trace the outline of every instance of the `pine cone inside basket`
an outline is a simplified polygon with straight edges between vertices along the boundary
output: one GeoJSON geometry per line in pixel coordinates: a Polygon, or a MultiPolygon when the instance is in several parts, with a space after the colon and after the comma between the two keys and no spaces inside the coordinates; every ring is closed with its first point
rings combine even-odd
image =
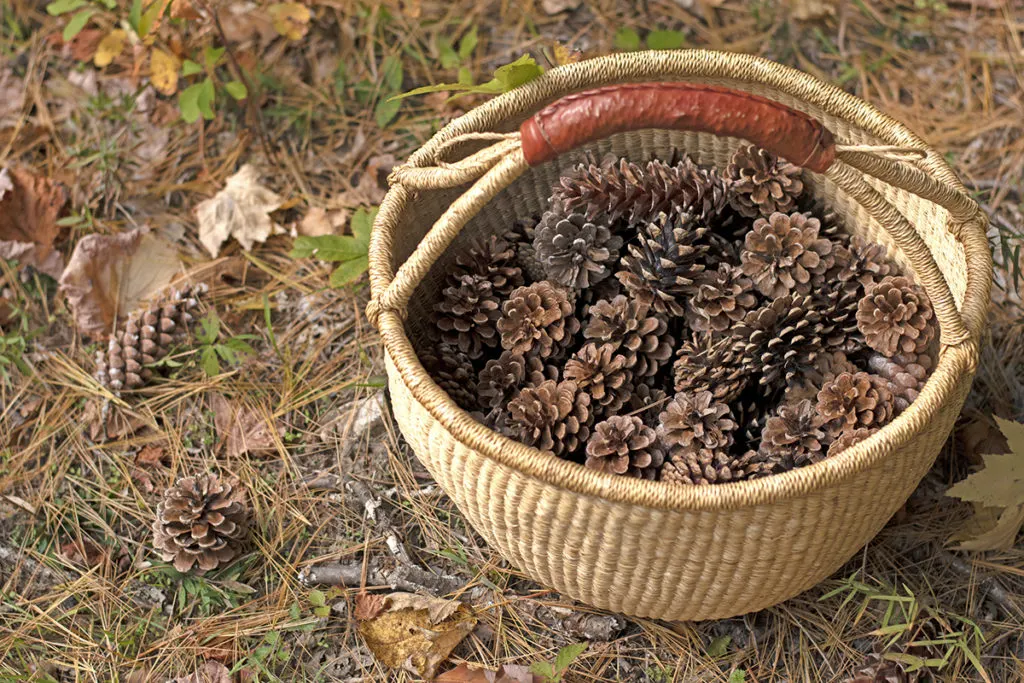
{"type": "Polygon", "coordinates": [[[824,339],[832,330],[813,308],[810,296],[788,295],[777,299],[767,305],[749,312],[733,329],[735,343],[732,351],[740,356],[742,365],[759,370],[761,385],[772,385],[784,379],[787,384],[798,374],[804,373],[815,367],[816,359],[825,347],[824,339]]]}
{"type": "Polygon", "coordinates": [[[744,217],[769,216],[776,212],[790,212],[795,208],[797,199],[803,191],[800,168],[754,145],[740,147],[734,154],[725,175],[730,184],[730,205],[744,217]]]}
{"type": "Polygon", "coordinates": [[[627,368],[627,358],[618,352],[613,344],[599,345],[591,341],[580,348],[565,364],[564,379],[574,381],[580,390],[591,395],[591,409],[603,414],[614,414],[624,405],[632,391],[632,372],[627,368]]]}
{"type": "Polygon", "coordinates": [[[897,414],[908,407],[918,396],[934,365],[932,357],[926,354],[898,354],[891,358],[878,354],[871,354],[867,361],[868,368],[879,377],[885,378],[889,382],[888,387],[894,395],[895,405],[897,414]]]}
{"type": "Polygon", "coordinates": [[[827,455],[831,457],[843,451],[864,440],[874,433],[878,429],[861,428],[849,429],[842,431],[836,439],[831,444],[828,449],[827,455]]]}
{"type": "Polygon", "coordinates": [[[474,359],[482,357],[485,348],[496,346],[498,342],[497,323],[501,314],[500,308],[501,300],[493,282],[485,276],[468,274],[453,278],[456,283],[444,288],[441,301],[434,307],[438,314],[436,325],[444,341],[474,359]]]}
{"type": "Polygon", "coordinates": [[[498,424],[498,428],[508,436],[525,444],[564,457],[572,456],[589,437],[589,428],[592,418],[590,410],[590,394],[580,390],[574,382],[547,380],[535,387],[524,388],[508,405],[507,414],[498,424]]]}
{"type": "Polygon", "coordinates": [[[817,397],[817,412],[826,420],[830,421],[836,431],[860,427],[877,428],[886,425],[894,415],[894,402],[887,380],[865,372],[842,373],[823,386],[817,397]]]}
{"type": "Polygon", "coordinates": [[[640,417],[633,416],[612,416],[596,425],[586,447],[586,466],[597,471],[653,480],[664,461],[665,457],[654,429],[645,425],[640,417]]]}
{"type": "Polygon", "coordinates": [[[460,286],[462,276],[468,275],[480,277],[489,281],[494,292],[501,297],[507,297],[512,290],[524,284],[522,269],[516,264],[516,252],[514,243],[505,238],[492,235],[487,239],[471,246],[456,257],[456,265],[453,276],[449,278],[449,286],[460,286]]]}
{"type": "Polygon", "coordinates": [[[209,571],[229,562],[239,554],[247,535],[249,516],[243,491],[236,482],[222,480],[212,474],[183,478],[165,492],[164,500],[157,506],[157,517],[153,527],[155,549],[164,561],[171,562],[179,572],[190,572],[195,566],[197,573],[209,571]]]}
{"type": "Polygon", "coordinates": [[[744,275],[741,269],[727,263],[720,263],[716,271],[708,273],[698,284],[692,298],[688,300],[686,310],[686,319],[692,330],[703,332],[710,331],[723,332],[736,322],[742,319],[746,313],[757,305],[758,299],[753,290],[753,282],[744,275]]]}
{"type": "Polygon", "coordinates": [[[765,462],[775,461],[777,469],[786,470],[820,461],[825,457],[825,445],[830,439],[824,426],[825,420],[818,414],[812,401],[806,399],[793,403],[784,403],[779,406],[775,415],[768,417],[762,431],[759,451],[766,457],[765,462]]]}
{"type": "Polygon", "coordinates": [[[504,304],[500,318],[497,322],[497,330],[500,334],[502,347],[515,353],[546,358],[559,355],[573,340],[573,336],[579,331],[580,323],[574,314],[574,307],[565,288],[548,281],[542,281],[514,290],[504,304]]]}
{"type": "Polygon", "coordinates": [[[553,204],[551,209],[545,213],[535,232],[534,253],[549,279],[564,286],[585,289],[610,276],[619,258],[619,250],[623,243],[622,237],[612,234],[607,226],[591,222],[581,213],[564,213],[559,204],[553,204]]]}
{"type": "Polygon", "coordinates": [[[744,357],[742,353],[736,353],[733,349],[733,341],[728,337],[718,338],[709,334],[701,334],[682,342],[677,351],[677,359],[673,366],[674,387],[677,392],[697,393],[703,391],[710,391],[717,400],[729,402],[736,398],[748,384],[752,372],[750,364],[754,362],[754,357],[744,357]]]}
{"type": "Polygon", "coordinates": [[[669,458],[662,470],[662,479],[679,483],[700,484],[728,481],[734,478],[730,468],[731,460],[728,451],[734,440],[733,433],[737,428],[728,405],[717,401],[709,390],[693,394],[681,392],[666,404],[665,410],[659,415],[659,434],[663,445],[669,448],[669,458]]]}
{"type": "Polygon", "coordinates": [[[444,391],[463,409],[471,412],[479,408],[477,396],[473,391],[476,380],[476,373],[472,360],[458,348],[443,342],[434,347],[430,347],[419,353],[420,360],[440,388],[444,391]]]}
{"type": "Polygon", "coordinates": [[[865,296],[860,300],[856,317],[858,326],[869,346],[883,355],[891,357],[899,353],[923,353],[936,335],[933,310],[923,290],[904,276],[888,276],[867,288],[865,296]]]}
{"type": "Polygon", "coordinates": [[[806,294],[811,291],[813,278],[823,279],[823,274],[833,265],[832,242],[819,236],[820,223],[817,219],[803,213],[773,213],[767,218],[760,218],[755,221],[752,230],[746,234],[743,250],[740,255],[743,273],[751,278],[756,289],[763,295],[776,298],[792,293],[806,294]]]}
{"type": "Polygon", "coordinates": [[[589,308],[589,318],[582,335],[587,339],[614,346],[619,353],[626,357],[626,366],[638,377],[651,377],[671,358],[674,339],[667,333],[668,325],[664,317],[654,313],[647,306],[620,294],[610,300],[600,300],[589,308]]]}

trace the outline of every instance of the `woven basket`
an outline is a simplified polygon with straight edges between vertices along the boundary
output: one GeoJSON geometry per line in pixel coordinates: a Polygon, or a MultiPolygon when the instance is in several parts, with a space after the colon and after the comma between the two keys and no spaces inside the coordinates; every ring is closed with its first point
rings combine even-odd
{"type": "Polygon", "coordinates": [[[375,224],[370,249],[372,300],[366,312],[382,336],[395,418],[415,453],[480,534],[514,565],[540,583],[595,606],[636,616],[676,620],[722,618],[761,609],[801,593],[835,571],[882,528],[928,471],[959,413],[977,364],[977,344],[985,319],[991,275],[985,217],[941,157],[908,129],[861,100],[798,71],[752,56],[700,51],[619,54],[561,67],[450,122],[395,172],[375,224]],[[622,155],[637,161],[684,151],[699,163],[723,167],[743,137],[803,165],[809,192],[840,214],[849,230],[883,244],[928,292],[939,320],[941,349],[937,366],[918,399],[893,422],[856,446],[814,465],[762,479],[705,487],[686,487],[598,473],[515,442],[478,423],[437,386],[418,361],[412,342],[426,333],[432,303],[456,252],[470,240],[508,230],[515,218],[540,214],[558,176],[590,153],[622,155]]]}

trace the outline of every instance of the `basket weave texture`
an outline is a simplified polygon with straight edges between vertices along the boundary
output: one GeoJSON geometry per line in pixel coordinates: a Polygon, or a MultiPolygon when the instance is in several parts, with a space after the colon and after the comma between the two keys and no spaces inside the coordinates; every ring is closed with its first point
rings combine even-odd
{"type": "Polygon", "coordinates": [[[897,511],[932,464],[961,409],[977,363],[977,342],[985,320],[991,275],[984,216],[940,156],[906,128],[860,100],[803,73],[754,57],[695,50],[616,55],[553,69],[539,79],[487,103],[448,125],[413,155],[395,175],[374,227],[369,261],[373,301],[368,312],[382,336],[395,418],[414,452],[479,533],[509,561],[538,582],[592,605],[636,616],[676,620],[722,618],[761,609],[798,594],[829,576],[870,540],[897,511]],[[533,168],[526,167],[514,133],[494,143],[495,133],[510,133],[536,111],[565,95],[614,83],[674,81],[720,85],[777,101],[822,121],[839,140],[839,160],[825,175],[807,172],[809,191],[841,216],[849,230],[881,243],[923,284],[937,310],[942,344],[939,362],[918,399],[893,422],[860,444],[820,463],[763,479],[703,487],[689,487],[602,474],[518,444],[476,422],[435,385],[416,356],[412,342],[426,333],[432,302],[457,251],[471,239],[506,231],[516,218],[540,213],[556,179],[589,152],[642,160],[685,152],[700,163],[723,166],[742,140],[686,131],[646,130],[618,133],[533,168]],[[880,151],[884,145],[919,150],[921,159],[898,162],[880,151]]]}

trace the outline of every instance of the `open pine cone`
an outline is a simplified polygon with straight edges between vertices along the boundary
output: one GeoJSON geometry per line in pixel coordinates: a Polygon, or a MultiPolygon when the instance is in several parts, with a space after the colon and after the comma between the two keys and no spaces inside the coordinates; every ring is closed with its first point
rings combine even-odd
{"type": "Polygon", "coordinates": [[[766,457],[765,462],[775,461],[777,470],[786,470],[820,461],[825,457],[825,445],[829,438],[824,426],[825,420],[818,414],[812,401],[806,399],[793,403],[784,403],[779,406],[775,415],[768,417],[762,431],[759,452],[766,457]]]}
{"type": "Polygon", "coordinates": [[[893,396],[888,387],[888,382],[882,378],[865,372],[849,373],[845,371],[823,386],[817,397],[817,412],[826,420],[830,421],[836,431],[861,427],[870,428],[881,428],[892,419],[894,412],[893,396]]]}
{"type": "Polygon", "coordinates": [[[498,424],[498,428],[508,436],[525,444],[564,457],[572,455],[589,436],[589,428],[592,418],[590,410],[590,394],[580,390],[574,382],[547,380],[535,387],[526,387],[508,403],[507,415],[498,424]]]}
{"type": "Polygon", "coordinates": [[[677,359],[673,366],[674,389],[678,392],[696,393],[709,390],[717,400],[728,402],[736,398],[748,384],[751,371],[749,364],[754,360],[734,351],[732,339],[726,338],[719,338],[709,334],[701,334],[682,342],[677,351],[677,359]]]}
{"type": "Polygon", "coordinates": [[[882,354],[891,357],[899,353],[923,353],[935,337],[936,329],[932,307],[924,291],[904,276],[888,276],[867,288],[866,295],[860,300],[856,316],[858,326],[868,346],[882,354]]]}
{"type": "Polygon", "coordinates": [[[659,443],[654,429],[645,425],[640,417],[616,415],[597,424],[586,446],[586,466],[599,471],[653,480],[664,461],[664,453],[659,443]]]}
{"type": "Polygon", "coordinates": [[[743,249],[740,254],[742,272],[752,279],[754,285],[761,294],[774,298],[793,293],[806,294],[811,291],[813,278],[822,276],[833,265],[832,242],[819,236],[820,222],[808,214],[796,212],[791,214],[773,213],[767,218],[760,218],[755,221],[752,229],[746,235],[743,249]]]}
{"type": "Polygon", "coordinates": [[[776,212],[790,212],[795,208],[796,200],[803,191],[803,183],[800,177],[800,168],[754,145],[740,147],[734,154],[725,175],[730,184],[730,205],[744,217],[768,216],[776,212]]]}
{"type": "Polygon", "coordinates": [[[658,432],[664,446],[669,448],[669,460],[663,468],[662,478],[667,481],[694,484],[713,483],[732,480],[733,476],[730,468],[731,460],[727,452],[733,443],[733,433],[737,427],[728,405],[717,401],[709,390],[693,394],[681,392],[666,404],[665,410],[659,415],[659,427],[658,432]]]}
{"type": "Polygon", "coordinates": [[[717,271],[708,273],[700,281],[692,298],[687,301],[686,319],[692,330],[701,332],[714,331],[721,332],[726,330],[734,323],[742,319],[745,314],[757,305],[758,300],[753,291],[752,281],[744,275],[739,268],[723,262],[718,267],[717,271]]]}
{"type": "Polygon", "coordinates": [[[895,405],[897,414],[908,407],[918,396],[934,365],[934,361],[930,355],[924,354],[898,354],[891,358],[878,354],[872,354],[867,361],[868,368],[878,376],[888,380],[888,387],[894,395],[895,405]]]}
{"type": "Polygon", "coordinates": [[[782,378],[789,383],[794,376],[812,369],[819,354],[825,350],[825,339],[832,329],[814,309],[810,296],[788,295],[774,300],[769,304],[749,312],[733,329],[735,341],[732,351],[740,357],[742,365],[759,371],[761,375],[760,381],[761,385],[772,385],[782,378]]]}
{"type": "Polygon", "coordinates": [[[501,316],[497,323],[497,330],[500,334],[502,347],[513,352],[528,356],[535,355],[541,358],[548,358],[561,353],[580,329],[580,323],[574,314],[574,306],[564,288],[549,281],[541,281],[514,290],[503,306],[501,316]]]}
{"type": "Polygon", "coordinates": [[[858,428],[845,430],[835,439],[829,447],[827,453],[829,457],[836,455],[871,436],[877,429],[862,428],[858,428]]]}
{"type": "MultiPolygon", "coordinates": [[[[530,386],[534,387],[549,379],[558,381],[559,373],[558,368],[545,362],[536,356],[525,357],[506,350],[498,359],[489,360],[479,374],[479,380],[475,385],[477,397],[484,408],[495,409],[505,406],[523,387],[530,386]]],[[[471,392],[472,383],[466,389],[471,392]]]]}
{"type": "Polygon", "coordinates": [[[589,319],[582,335],[587,339],[614,346],[627,360],[626,367],[630,369],[636,377],[647,377],[655,375],[661,366],[671,358],[674,339],[667,332],[668,326],[665,318],[650,311],[648,307],[623,295],[619,295],[609,300],[600,300],[589,308],[589,319]]]}
{"type": "Polygon", "coordinates": [[[195,567],[198,574],[228,563],[239,554],[248,532],[248,513],[243,490],[234,482],[220,480],[215,474],[196,476],[183,478],[165,492],[164,500],[157,506],[157,517],[153,526],[154,546],[164,561],[171,562],[179,572],[189,572],[195,567]]]}
{"type": "Polygon", "coordinates": [[[626,357],[617,352],[615,346],[611,344],[600,345],[590,342],[580,348],[566,363],[564,370],[564,379],[574,381],[581,391],[589,393],[592,399],[591,406],[594,411],[604,414],[614,414],[624,405],[632,391],[632,372],[628,369],[626,357]]]}
{"type": "Polygon", "coordinates": [[[496,324],[500,317],[500,298],[491,280],[487,276],[466,274],[455,278],[456,284],[446,287],[442,293],[442,300],[434,306],[438,314],[436,324],[444,341],[460,350],[472,359],[480,358],[484,352],[484,348],[496,346],[498,342],[496,324]]]}
{"type": "Polygon", "coordinates": [[[449,277],[449,286],[459,286],[463,275],[481,276],[491,282],[493,291],[506,298],[512,290],[524,284],[522,269],[516,264],[516,252],[514,244],[506,238],[493,235],[488,239],[473,245],[457,256],[453,275],[449,277]]]}
{"type": "Polygon", "coordinates": [[[581,213],[564,213],[556,202],[544,215],[535,232],[534,253],[549,279],[562,285],[579,289],[585,289],[611,275],[623,242],[621,237],[612,234],[608,227],[591,222],[581,213]]]}
{"type": "Polygon", "coordinates": [[[418,354],[422,363],[438,385],[443,390],[464,410],[471,411],[478,409],[477,395],[472,391],[476,381],[476,372],[469,356],[450,344],[442,342],[435,347],[431,346],[418,354]]]}

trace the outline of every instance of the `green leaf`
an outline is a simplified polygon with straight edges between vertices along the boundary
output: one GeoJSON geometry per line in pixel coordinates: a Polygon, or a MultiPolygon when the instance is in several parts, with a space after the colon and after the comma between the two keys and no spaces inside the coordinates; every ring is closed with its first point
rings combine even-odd
{"type": "Polygon", "coordinates": [[[313,590],[309,592],[308,598],[311,604],[316,607],[323,607],[326,603],[326,596],[322,591],[318,590],[313,590]]]}
{"type": "Polygon", "coordinates": [[[402,87],[403,75],[403,69],[401,61],[396,55],[389,55],[381,62],[381,73],[383,81],[383,85],[389,90],[393,92],[399,91],[402,87]]]}
{"type": "Polygon", "coordinates": [[[375,122],[379,128],[384,128],[396,117],[402,103],[399,99],[392,98],[379,101],[375,107],[374,112],[375,122]]]}
{"type": "Polygon", "coordinates": [[[71,41],[85,26],[96,10],[91,8],[82,10],[75,14],[64,28],[62,36],[65,42],[71,41]]]}
{"type": "Polygon", "coordinates": [[[544,70],[530,55],[522,55],[520,58],[495,70],[493,79],[500,84],[503,92],[507,92],[536,78],[543,74],[544,70]]]}
{"type": "Polygon", "coordinates": [[[200,320],[200,330],[197,336],[198,340],[204,344],[211,344],[219,337],[220,323],[219,318],[215,311],[211,310],[205,317],[200,320]]]}
{"type": "Polygon", "coordinates": [[[219,363],[216,352],[212,346],[207,346],[202,349],[200,361],[201,368],[207,376],[216,376],[220,371],[219,363]]]}
{"type": "Polygon", "coordinates": [[[530,671],[535,674],[542,676],[549,681],[555,678],[556,673],[551,664],[547,662],[535,662],[530,667],[530,671]]]}
{"type": "Polygon", "coordinates": [[[467,33],[462,38],[459,43],[458,57],[463,61],[469,59],[474,51],[478,43],[478,34],[476,25],[473,25],[467,33]]]}
{"type": "Polygon", "coordinates": [[[209,46],[204,50],[204,62],[207,68],[211,70],[218,64],[226,50],[224,47],[216,48],[209,46]]]}
{"type": "Polygon", "coordinates": [[[190,86],[179,93],[178,102],[181,113],[182,119],[189,123],[193,123],[199,119],[202,114],[198,102],[202,86],[201,82],[190,86]]]}
{"type": "Polygon", "coordinates": [[[142,15],[140,19],[137,32],[140,38],[145,38],[148,34],[162,13],[166,10],[170,3],[159,0],[155,0],[150,6],[142,15]]]}
{"type": "Polygon", "coordinates": [[[717,637],[712,640],[707,649],[707,655],[713,658],[718,658],[722,657],[727,653],[727,649],[731,641],[731,636],[727,634],[717,637]]]}
{"type": "Polygon", "coordinates": [[[241,82],[236,80],[226,83],[224,86],[225,91],[236,100],[242,100],[246,98],[248,94],[247,87],[241,82]]]}
{"type": "Polygon", "coordinates": [[[679,31],[659,30],[649,32],[646,41],[648,48],[654,50],[669,50],[681,48],[685,42],[685,37],[683,33],[679,31]]]}
{"type": "Polygon", "coordinates": [[[368,268],[368,259],[365,255],[356,259],[344,262],[337,267],[330,277],[330,286],[334,288],[338,288],[348,284],[359,278],[368,268]]]}
{"type": "Polygon", "coordinates": [[[461,67],[458,71],[458,84],[463,85],[472,86],[473,82],[473,78],[472,71],[467,67],[461,67]]]}
{"type": "Polygon", "coordinates": [[[184,59],[182,66],[182,75],[186,77],[201,73],[205,70],[203,67],[197,63],[188,59],[184,59]]]}
{"type": "Polygon", "coordinates": [[[378,207],[372,207],[368,209],[360,208],[356,211],[351,220],[351,229],[353,236],[359,243],[368,247],[373,224],[376,218],[378,211],[378,207]]]}
{"type": "Polygon", "coordinates": [[[353,236],[339,235],[323,235],[312,237],[302,236],[295,239],[290,254],[291,258],[305,258],[314,257],[323,261],[349,261],[367,255],[366,243],[353,236]]]}
{"type": "Polygon", "coordinates": [[[407,92],[392,96],[388,101],[398,101],[413,96],[445,91],[469,91],[473,90],[477,87],[472,84],[454,83],[444,83],[419,87],[407,92]]]}
{"type": "Polygon", "coordinates": [[[729,675],[728,683],[745,683],[746,679],[746,674],[744,669],[736,669],[729,675]]]}
{"type": "Polygon", "coordinates": [[[436,43],[439,58],[442,68],[446,69],[450,69],[459,65],[461,61],[459,55],[455,50],[450,39],[443,37],[438,37],[436,43]]]}
{"type": "MultiPolygon", "coordinates": [[[[313,612],[315,616],[322,618],[329,617],[331,607],[327,606],[314,607],[313,612]]],[[[289,653],[283,651],[279,653],[279,659],[283,660],[289,658],[289,653]]]]}
{"type": "Polygon", "coordinates": [[[128,21],[132,29],[138,33],[139,27],[141,21],[142,7],[142,0],[133,0],[129,13],[128,21]]]}
{"type": "Polygon", "coordinates": [[[213,81],[208,78],[198,85],[199,89],[197,99],[197,106],[203,117],[208,120],[215,119],[215,114],[212,107],[215,97],[215,93],[213,81]]]}
{"type": "Polygon", "coordinates": [[[641,39],[639,35],[634,29],[627,27],[622,27],[616,33],[614,37],[614,47],[619,50],[626,51],[632,51],[639,50],[641,46],[641,39]]]}
{"type": "Polygon", "coordinates": [[[47,13],[52,16],[59,16],[79,9],[87,4],[86,0],[55,0],[46,6],[47,13]]]}
{"type": "Polygon", "coordinates": [[[557,673],[560,674],[567,670],[571,665],[588,647],[588,643],[573,643],[565,646],[559,650],[554,663],[554,667],[557,673]]]}

